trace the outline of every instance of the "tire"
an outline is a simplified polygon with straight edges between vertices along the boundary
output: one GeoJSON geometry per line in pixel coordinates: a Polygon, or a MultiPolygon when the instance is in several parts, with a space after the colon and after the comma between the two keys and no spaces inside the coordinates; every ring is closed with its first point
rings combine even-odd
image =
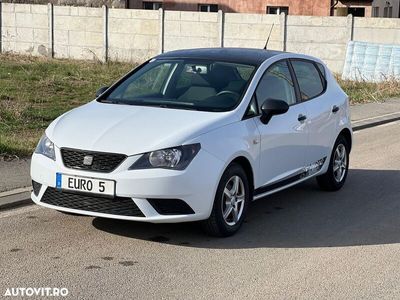
{"type": "Polygon", "coordinates": [[[340,190],[343,186],[346,180],[348,172],[349,164],[349,144],[347,140],[344,136],[340,135],[337,139],[333,148],[329,165],[328,169],[326,173],[322,175],[317,177],[317,182],[320,188],[327,191],[336,191],[340,190]],[[339,166],[339,171],[334,169],[338,167],[339,166]],[[342,159],[341,154],[344,155],[342,159]],[[340,169],[341,171],[340,176],[339,173],[340,169]],[[339,165],[340,160],[340,167],[339,165]]]}
{"type": "Polygon", "coordinates": [[[210,217],[206,220],[202,222],[202,226],[206,233],[213,236],[222,237],[227,237],[236,233],[240,228],[245,218],[250,200],[250,192],[249,182],[246,174],[242,167],[238,164],[232,163],[225,171],[219,183],[214,201],[213,208],[210,217]],[[225,211],[226,217],[223,216],[225,211]]]}

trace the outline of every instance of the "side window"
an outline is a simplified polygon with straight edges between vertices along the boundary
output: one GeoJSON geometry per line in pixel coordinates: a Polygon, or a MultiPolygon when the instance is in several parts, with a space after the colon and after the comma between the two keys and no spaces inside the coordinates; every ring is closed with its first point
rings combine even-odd
{"type": "Polygon", "coordinates": [[[289,69],[289,67],[286,61],[281,61],[272,65],[265,73],[260,81],[256,91],[256,95],[259,107],[260,105],[260,108],[265,100],[270,99],[282,100],[286,102],[290,105],[296,104],[296,98],[294,86],[292,78],[289,69]]]}
{"type": "Polygon", "coordinates": [[[314,64],[311,62],[300,60],[291,60],[292,65],[299,85],[302,100],[307,100],[315,97],[321,94],[324,90],[324,86],[319,73],[314,64]]]}
{"type": "Polygon", "coordinates": [[[257,103],[255,97],[253,97],[249,104],[249,105],[247,109],[244,117],[245,119],[250,118],[251,118],[258,115],[258,108],[257,103]]]}

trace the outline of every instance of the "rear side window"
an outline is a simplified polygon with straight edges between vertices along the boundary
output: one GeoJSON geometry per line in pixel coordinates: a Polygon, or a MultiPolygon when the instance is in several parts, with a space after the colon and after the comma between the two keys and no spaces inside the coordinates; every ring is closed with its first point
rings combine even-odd
{"type": "Polygon", "coordinates": [[[307,100],[316,97],[323,93],[324,89],[324,85],[321,78],[320,73],[316,67],[312,62],[300,60],[292,60],[291,62],[298,82],[301,94],[301,100],[307,100]]]}

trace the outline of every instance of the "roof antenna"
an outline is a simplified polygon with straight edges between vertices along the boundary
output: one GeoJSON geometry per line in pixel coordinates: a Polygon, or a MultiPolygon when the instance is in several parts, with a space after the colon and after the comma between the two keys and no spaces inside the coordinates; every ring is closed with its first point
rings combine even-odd
{"type": "Polygon", "coordinates": [[[270,37],[272,33],[272,31],[274,27],[274,23],[273,23],[270,30],[266,43],[263,49],[266,50],[267,50],[268,42],[269,44],[270,37]]]}

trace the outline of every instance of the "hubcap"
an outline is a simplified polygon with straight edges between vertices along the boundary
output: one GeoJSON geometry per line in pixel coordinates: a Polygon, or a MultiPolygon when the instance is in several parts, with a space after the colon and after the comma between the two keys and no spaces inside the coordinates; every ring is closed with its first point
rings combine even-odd
{"type": "Polygon", "coordinates": [[[228,181],[224,189],[222,201],[222,207],[223,217],[226,223],[230,226],[234,226],[239,221],[241,216],[243,212],[245,200],[245,192],[244,185],[242,179],[238,176],[232,176],[228,181]]]}
{"type": "Polygon", "coordinates": [[[340,183],[343,179],[345,176],[347,169],[347,158],[345,146],[343,144],[339,144],[335,150],[333,168],[333,172],[336,182],[340,183]]]}

